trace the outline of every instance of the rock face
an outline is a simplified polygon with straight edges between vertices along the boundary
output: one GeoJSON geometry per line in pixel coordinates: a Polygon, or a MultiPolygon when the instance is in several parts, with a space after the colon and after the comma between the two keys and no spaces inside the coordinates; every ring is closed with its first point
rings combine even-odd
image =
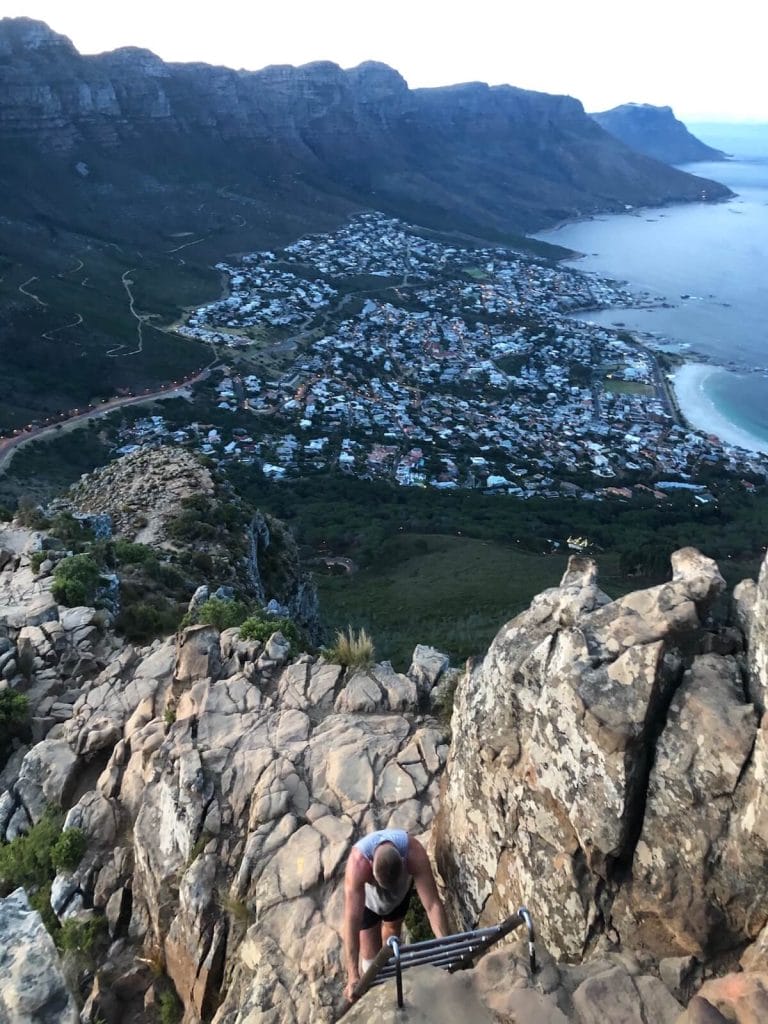
{"type": "Polygon", "coordinates": [[[559,957],[581,960],[600,936],[645,947],[658,957],[693,955],[702,959],[730,949],[734,955],[759,933],[767,918],[765,791],[766,724],[752,702],[739,639],[709,614],[724,584],[715,564],[690,548],[673,555],[673,581],[611,602],[598,590],[594,565],[574,558],[559,588],[546,592],[500,632],[484,660],[459,684],[453,720],[454,738],[437,826],[439,862],[458,912],[465,921],[501,919],[522,903],[530,907],[546,945],[559,957]]]}
{"type": "MultiPolygon", "coordinates": [[[[339,992],[341,879],[351,844],[367,830],[391,825],[424,836],[435,814],[439,777],[449,749],[441,726],[418,711],[432,685],[422,672],[418,683],[385,664],[358,673],[307,655],[291,662],[288,643],[277,632],[264,643],[239,640],[238,631],[193,625],[176,638],[141,649],[117,642],[92,661],[91,673],[80,676],[67,719],[50,727],[44,739],[13,757],[0,778],[0,839],[13,839],[39,820],[50,803],[66,810],[65,828],[78,827],[87,835],[87,851],[78,868],[55,877],[50,904],[60,919],[89,910],[105,917],[111,939],[130,942],[136,955],[160,964],[185,1005],[186,1021],[216,1020],[331,1021],[339,992]]],[[[94,980],[94,1019],[119,1020],[107,992],[151,983],[108,962],[94,980]]],[[[84,618],[57,607],[57,626],[78,628],[84,618]]],[[[51,671],[60,672],[56,649],[51,648],[51,671]]],[[[23,553],[15,572],[27,573],[23,553]]]]}
{"type": "Polygon", "coordinates": [[[222,584],[235,586],[243,596],[299,623],[314,640],[319,630],[319,615],[316,589],[310,577],[302,568],[294,538],[279,521],[245,505],[192,454],[177,447],[162,446],[130,453],[83,477],[70,490],[67,498],[57,505],[109,517],[115,536],[172,553],[177,569],[182,561],[196,565],[208,576],[205,596],[190,582],[192,603],[201,603],[222,584]],[[178,530],[180,515],[186,515],[185,530],[178,530]]]}
{"type": "Polygon", "coordinates": [[[628,103],[603,112],[589,114],[602,128],[636,151],[668,164],[682,164],[700,161],[718,161],[726,159],[726,154],[703,143],[687,130],[685,125],[675,117],[671,107],[659,107],[647,104],[628,103]]]}
{"type": "Polygon", "coordinates": [[[753,581],[744,581],[735,588],[734,596],[737,600],[740,618],[748,639],[748,696],[761,714],[768,710],[768,560],[763,564],[756,587],[753,581]]]}
{"type": "Polygon", "coordinates": [[[6,1024],[77,1024],[80,1018],[74,998],[67,985],[62,972],[57,950],[38,913],[31,909],[24,891],[20,889],[0,901],[0,1021],[6,1024]]]}
{"type": "Polygon", "coordinates": [[[168,525],[179,513],[183,500],[195,495],[213,496],[215,488],[210,472],[190,453],[178,448],[163,447],[154,449],[141,450],[109,463],[106,467],[84,476],[70,491],[70,501],[74,508],[110,516],[115,535],[158,547],[169,542],[168,525]]]}
{"type": "MultiPolygon", "coordinates": [[[[111,946],[96,970],[82,1020],[121,1024],[124,1002],[137,1024],[149,1024],[162,989],[146,966],[164,975],[183,1003],[185,1024],[327,1024],[336,1019],[342,986],[343,870],[352,843],[369,829],[401,826],[435,849],[455,927],[496,922],[526,903],[538,928],[540,968],[531,976],[519,934],[484,958],[473,972],[453,977],[421,970],[405,975],[410,1020],[426,1022],[503,1021],[549,1024],[755,1024],[765,1018],[768,969],[768,804],[768,717],[758,705],[766,642],[762,605],[765,569],[758,585],[740,587],[738,615],[749,640],[724,620],[723,581],[715,564],[691,548],[673,555],[671,582],[611,601],[600,589],[592,561],[573,558],[559,587],[546,591],[500,631],[483,662],[469,665],[457,688],[451,740],[423,708],[446,699],[440,688],[451,670],[440,652],[420,646],[406,675],[386,664],[352,670],[306,654],[293,659],[281,634],[262,642],[241,640],[237,630],[198,626],[144,649],[118,642],[106,626],[89,649],[88,670],[69,678],[68,715],[48,725],[40,741],[18,749],[0,774],[0,839],[12,839],[33,825],[52,802],[66,811],[64,826],[85,831],[86,855],[51,883],[51,906],[60,920],[91,913],[104,918],[111,946]],[[713,978],[739,961],[747,973],[713,978]]],[[[47,936],[36,933],[23,959],[7,941],[0,1008],[11,1020],[48,1019],[24,999],[70,1018],[65,996],[53,995],[58,968],[47,936]]],[[[91,627],[89,609],[60,614],[41,626],[3,626],[17,651],[21,631],[54,676],[65,670],[69,632],[91,627]]],[[[19,532],[0,538],[12,557],[0,574],[1,593],[19,595],[28,587],[26,543],[19,532]]],[[[349,1013],[349,1021],[395,1018],[391,985],[371,992],[349,1013]]],[[[0,939],[6,917],[39,927],[20,892],[0,903],[0,939]]]]}
{"type": "Polygon", "coordinates": [[[119,218],[120,190],[142,198],[130,208],[135,223],[122,225],[129,234],[179,202],[179,173],[189,183],[198,171],[210,190],[236,188],[242,199],[259,204],[267,189],[285,213],[324,193],[338,209],[340,200],[385,209],[406,215],[417,205],[421,222],[440,228],[474,228],[475,232],[529,230],[571,216],[634,205],[725,196],[728,190],[648,161],[600,130],[575,99],[477,83],[411,91],[400,74],[382,64],[368,63],[347,71],[327,62],[249,72],[195,64],[166,64],[147,51],[129,47],[92,57],[80,56],[68,40],[29,18],[0,21],[0,139],[42,145],[70,183],[68,201],[80,214],[79,227],[93,217],[89,204],[102,204],[98,188],[88,180],[90,162],[107,160],[110,198],[119,218]],[[81,164],[83,180],[73,180],[72,167],[81,164]],[[483,189],[467,188],[482,180],[483,189]]]}

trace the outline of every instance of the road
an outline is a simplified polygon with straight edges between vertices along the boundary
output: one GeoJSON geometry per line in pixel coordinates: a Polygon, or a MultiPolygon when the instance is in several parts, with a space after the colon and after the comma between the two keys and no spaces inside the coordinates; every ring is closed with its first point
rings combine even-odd
{"type": "Polygon", "coordinates": [[[0,439],[0,476],[5,472],[15,453],[20,447],[33,441],[43,440],[50,437],[82,426],[91,419],[102,418],[118,409],[131,405],[146,404],[178,395],[188,390],[190,386],[208,377],[214,367],[215,361],[199,373],[179,384],[172,385],[152,392],[139,395],[116,398],[50,425],[23,432],[13,437],[0,439]]]}

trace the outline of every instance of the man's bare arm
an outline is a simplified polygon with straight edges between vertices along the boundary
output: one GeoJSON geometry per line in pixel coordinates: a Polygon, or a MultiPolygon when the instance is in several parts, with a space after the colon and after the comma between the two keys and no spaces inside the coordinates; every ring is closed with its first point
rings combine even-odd
{"type": "Polygon", "coordinates": [[[439,938],[451,934],[443,905],[439,897],[433,871],[426,851],[419,841],[411,838],[409,844],[407,867],[413,877],[417,892],[426,913],[435,936],[439,938]]]}
{"type": "Polygon", "coordinates": [[[348,982],[346,993],[351,999],[351,991],[360,979],[359,962],[360,941],[359,936],[364,910],[365,900],[364,878],[365,864],[358,863],[358,859],[365,861],[354,849],[347,863],[344,890],[345,895],[343,933],[346,967],[348,982]]]}

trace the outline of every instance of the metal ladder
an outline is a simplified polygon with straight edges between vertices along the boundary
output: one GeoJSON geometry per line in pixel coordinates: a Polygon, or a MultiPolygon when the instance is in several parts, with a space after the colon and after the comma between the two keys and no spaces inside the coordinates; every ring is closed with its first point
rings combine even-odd
{"type": "MultiPolygon", "coordinates": [[[[533,922],[529,911],[523,906],[517,912],[498,925],[451,935],[438,939],[403,945],[393,935],[379,952],[354,989],[355,1002],[371,988],[394,978],[396,982],[397,1007],[404,1008],[402,981],[402,972],[410,967],[428,965],[440,967],[452,973],[467,967],[496,943],[521,925],[525,925],[528,933],[528,950],[531,973],[536,972],[535,936],[533,922]]],[[[339,1017],[343,1016],[353,1003],[345,1002],[339,1017]]]]}

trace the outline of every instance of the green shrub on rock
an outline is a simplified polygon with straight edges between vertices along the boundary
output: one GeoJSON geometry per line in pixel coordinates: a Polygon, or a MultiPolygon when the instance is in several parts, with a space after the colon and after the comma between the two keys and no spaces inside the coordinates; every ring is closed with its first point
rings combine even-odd
{"type": "Polygon", "coordinates": [[[33,893],[50,882],[55,875],[51,854],[55,844],[61,834],[61,815],[49,810],[27,833],[6,844],[0,844],[0,894],[4,895],[21,886],[29,893],[33,893]]]}
{"type": "Polygon", "coordinates": [[[293,621],[287,618],[262,618],[255,616],[249,616],[240,626],[239,635],[242,640],[251,641],[266,642],[273,633],[279,632],[290,642],[292,654],[307,646],[306,639],[293,621]]]}
{"type": "Polygon", "coordinates": [[[54,572],[54,580],[52,588],[53,596],[58,603],[71,607],[94,604],[101,575],[99,566],[91,555],[82,553],[64,559],[58,563],[54,572]]]}
{"type": "Polygon", "coordinates": [[[114,555],[118,562],[122,564],[144,564],[157,561],[157,555],[152,548],[146,545],[129,541],[124,539],[116,539],[113,544],[114,555]]]}
{"type": "Polygon", "coordinates": [[[242,602],[211,597],[198,608],[195,617],[196,623],[212,625],[220,631],[240,626],[248,618],[248,608],[242,602]]]}
{"type": "Polygon", "coordinates": [[[37,530],[49,527],[49,522],[38,502],[33,497],[24,495],[19,498],[16,514],[16,518],[21,525],[28,528],[37,530]]]}
{"type": "Polygon", "coordinates": [[[72,870],[78,865],[87,847],[87,836],[80,828],[71,828],[61,832],[61,813],[48,810],[40,820],[27,833],[6,844],[0,844],[0,893],[6,893],[23,886],[30,893],[39,890],[51,881],[59,870],[72,870]]]}
{"type": "Polygon", "coordinates": [[[95,540],[93,530],[84,523],[80,521],[70,512],[62,512],[55,516],[49,527],[51,533],[60,540],[69,548],[77,549],[83,545],[91,543],[95,540]]]}
{"type": "Polygon", "coordinates": [[[47,552],[43,551],[35,551],[30,556],[30,564],[35,574],[39,573],[42,564],[48,556],[47,552]]]}
{"type": "Polygon", "coordinates": [[[122,593],[123,601],[117,623],[117,627],[125,637],[135,643],[146,644],[157,638],[170,635],[178,629],[182,611],[174,600],[160,595],[152,596],[147,600],[137,600],[122,593]]]}
{"type": "Polygon", "coordinates": [[[106,920],[102,917],[93,917],[85,920],[71,918],[63,921],[56,937],[56,943],[61,952],[73,952],[89,958],[98,941],[104,934],[106,927],[106,920]]]}
{"type": "Polygon", "coordinates": [[[68,828],[63,831],[54,844],[51,851],[51,859],[52,865],[57,871],[64,870],[74,870],[82,859],[87,847],[87,836],[80,828],[68,828]]]}
{"type": "Polygon", "coordinates": [[[16,737],[21,735],[25,732],[29,718],[29,705],[27,697],[12,689],[0,690],[0,765],[4,764],[10,753],[10,743],[16,737]]]}
{"type": "Polygon", "coordinates": [[[61,832],[62,816],[60,812],[49,809],[27,834],[18,837],[9,843],[0,843],[0,898],[22,886],[28,894],[31,906],[39,912],[48,931],[57,939],[59,932],[59,923],[50,906],[51,884],[58,870],[71,870],[78,865],[86,849],[87,841],[85,833],[75,827],[61,832]]]}
{"type": "Polygon", "coordinates": [[[160,995],[158,1002],[158,1011],[157,1016],[158,1024],[178,1024],[181,1020],[183,1012],[183,1007],[177,995],[172,990],[167,990],[160,995]]]}

